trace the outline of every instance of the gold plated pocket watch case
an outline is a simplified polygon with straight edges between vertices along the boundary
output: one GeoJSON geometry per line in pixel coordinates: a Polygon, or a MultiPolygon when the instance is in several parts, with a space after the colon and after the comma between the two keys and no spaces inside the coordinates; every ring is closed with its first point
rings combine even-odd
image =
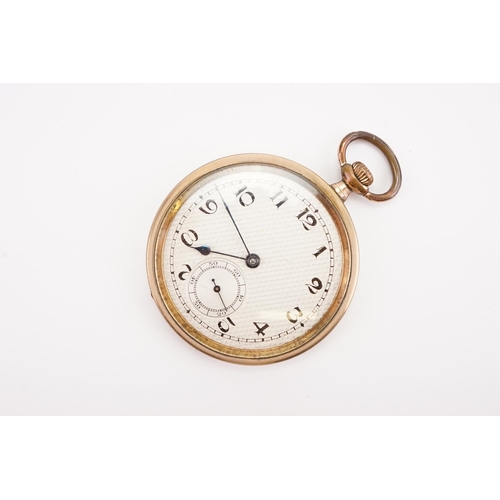
{"type": "Polygon", "coordinates": [[[181,337],[201,351],[222,360],[245,364],[264,364],[283,360],[304,352],[325,337],[339,321],[349,306],[357,282],[359,256],[355,230],[344,203],[349,193],[355,192],[375,201],[383,201],[395,196],[401,184],[401,173],[395,154],[381,139],[365,132],[356,132],[345,137],[338,150],[343,180],[330,185],[313,172],[296,162],[272,155],[246,154],[221,158],[194,171],[175,187],[160,207],[151,228],[147,250],[147,271],[152,297],[166,320],[181,337]],[[380,148],[390,163],[394,179],[390,191],[381,195],[373,194],[368,190],[373,176],[362,163],[347,164],[345,158],[346,147],[354,140],[366,140],[380,148]]]}

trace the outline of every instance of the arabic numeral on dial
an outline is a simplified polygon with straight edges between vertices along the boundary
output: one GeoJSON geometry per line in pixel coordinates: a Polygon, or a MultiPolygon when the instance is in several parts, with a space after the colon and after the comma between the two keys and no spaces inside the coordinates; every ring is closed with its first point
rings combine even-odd
{"type": "Polygon", "coordinates": [[[183,264],[183,267],[187,268],[187,271],[183,271],[178,274],[178,278],[183,281],[187,279],[187,278],[183,277],[191,272],[192,268],[187,264],[183,264]]]}
{"type": "Polygon", "coordinates": [[[327,249],[325,248],[327,247],[323,246],[320,248],[314,253],[313,254],[316,258],[327,249]]]}
{"type": "Polygon", "coordinates": [[[286,314],[287,318],[290,322],[294,324],[297,323],[298,319],[303,316],[303,314],[299,307],[295,307],[292,311],[288,311],[286,314]]]}
{"type": "Polygon", "coordinates": [[[196,232],[193,230],[188,230],[188,231],[182,234],[181,236],[181,240],[186,246],[190,247],[198,240],[198,236],[196,232]]]}
{"type": "Polygon", "coordinates": [[[243,206],[245,207],[251,205],[255,200],[255,196],[252,192],[248,191],[246,186],[244,186],[238,190],[235,194],[235,196],[239,199],[239,203],[243,206]]]}
{"type": "Polygon", "coordinates": [[[223,333],[227,333],[230,329],[230,325],[235,326],[235,324],[230,317],[227,317],[226,320],[228,321],[223,320],[219,321],[218,326],[219,330],[223,333]]]}
{"type": "Polygon", "coordinates": [[[214,199],[208,199],[205,204],[204,207],[198,207],[200,211],[206,214],[213,214],[217,212],[218,206],[214,199]]]}
{"type": "Polygon", "coordinates": [[[266,336],[265,335],[264,331],[269,327],[269,324],[265,323],[252,322],[257,329],[255,333],[258,335],[266,336]]]}
{"type": "Polygon", "coordinates": [[[287,201],[288,201],[288,197],[286,196],[281,196],[283,192],[281,189],[280,191],[270,198],[278,209],[287,201]]]}
{"type": "Polygon", "coordinates": [[[316,226],[317,222],[316,218],[311,214],[309,212],[308,214],[309,210],[307,207],[305,210],[300,213],[297,217],[299,219],[303,226],[305,230],[309,231],[311,227],[316,226]],[[303,216],[304,218],[305,219],[301,220],[303,216]]]}
{"type": "Polygon", "coordinates": [[[315,277],[311,280],[311,284],[306,284],[311,294],[315,294],[320,290],[322,289],[323,285],[320,279],[315,277]]]}

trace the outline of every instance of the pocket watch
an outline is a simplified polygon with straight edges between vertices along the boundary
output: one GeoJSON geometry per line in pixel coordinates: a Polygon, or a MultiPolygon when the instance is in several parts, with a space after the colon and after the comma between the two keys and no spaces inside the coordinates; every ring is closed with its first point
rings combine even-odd
{"type": "Polygon", "coordinates": [[[161,205],[153,222],[147,245],[147,271],[152,297],[168,323],[182,338],[201,351],[222,360],[244,364],[264,364],[283,360],[301,353],[318,343],[335,327],[349,306],[357,282],[359,254],[355,230],[344,203],[350,193],[360,194],[373,201],[385,201],[395,196],[401,185],[401,171],[397,158],[389,146],[374,134],[359,131],[348,134],[341,142],[338,151],[342,180],[331,185],[302,165],[281,157],[264,154],[240,154],[215,160],[195,170],[177,185],[161,205]],[[362,162],[346,163],[346,148],[354,140],[368,141],[380,149],[387,159],[392,171],[392,185],[386,193],[374,194],[368,189],[374,177],[362,162]]]}

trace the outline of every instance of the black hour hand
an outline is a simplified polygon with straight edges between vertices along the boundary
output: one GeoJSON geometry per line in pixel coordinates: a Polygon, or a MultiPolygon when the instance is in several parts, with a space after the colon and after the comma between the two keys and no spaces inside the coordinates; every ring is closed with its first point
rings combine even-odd
{"type": "Polygon", "coordinates": [[[201,245],[203,246],[194,247],[190,247],[200,252],[201,254],[206,256],[212,253],[240,259],[245,260],[247,259],[244,257],[237,256],[230,254],[225,253],[211,250],[210,246],[205,245],[201,245]]]}

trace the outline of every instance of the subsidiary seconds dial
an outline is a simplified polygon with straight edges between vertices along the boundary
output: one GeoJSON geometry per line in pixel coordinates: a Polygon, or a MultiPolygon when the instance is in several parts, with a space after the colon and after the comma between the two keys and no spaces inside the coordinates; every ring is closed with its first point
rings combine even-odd
{"type": "Polygon", "coordinates": [[[205,262],[199,265],[193,272],[189,280],[188,293],[193,307],[201,314],[211,317],[223,317],[235,312],[241,305],[245,296],[246,285],[241,271],[233,264],[227,261],[219,259],[205,262]]]}

